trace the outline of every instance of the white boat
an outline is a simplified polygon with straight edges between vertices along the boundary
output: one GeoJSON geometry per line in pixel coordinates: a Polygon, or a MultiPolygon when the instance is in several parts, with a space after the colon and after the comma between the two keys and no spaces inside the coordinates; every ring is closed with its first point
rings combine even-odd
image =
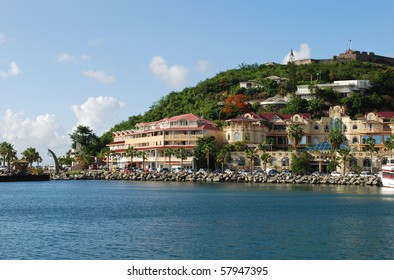
{"type": "Polygon", "coordinates": [[[382,175],[381,179],[383,187],[392,188],[394,188],[394,158],[389,158],[391,159],[388,159],[386,164],[382,166],[382,175]]]}

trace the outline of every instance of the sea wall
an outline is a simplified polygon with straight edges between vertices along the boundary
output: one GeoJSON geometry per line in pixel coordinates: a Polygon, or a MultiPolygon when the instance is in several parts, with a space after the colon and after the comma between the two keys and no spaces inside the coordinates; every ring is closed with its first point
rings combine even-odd
{"type": "Polygon", "coordinates": [[[78,174],[73,174],[65,173],[52,175],[51,180],[119,180],[142,181],[156,181],[193,182],[221,182],[244,183],[297,184],[325,184],[348,185],[362,185],[379,186],[381,183],[379,178],[375,176],[363,177],[359,176],[345,177],[334,177],[327,175],[314,176],[312,175],[290,175],[278,174],[270,176],[264,175],[223,174],[212,173],[208,174],[171,173],[130,173],[120,172],[98,171],[88,171],[78,174]]]}

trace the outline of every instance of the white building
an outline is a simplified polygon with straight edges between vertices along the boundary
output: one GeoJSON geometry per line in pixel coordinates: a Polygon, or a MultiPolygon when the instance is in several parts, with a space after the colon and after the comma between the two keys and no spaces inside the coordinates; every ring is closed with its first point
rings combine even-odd
{"type": "MultiPolygon", "coordinates": [[[[345,80],[341,81],[334,81],[334,83],[328,84],[316,84],[315,86],[321,89],[332,89],[337,92],[341,93],[345,96],[348,96],[356,92],[363,92],[371,87],[369,80],[345,80]]],[[[301,98],[309,100],[313,98],[315,94],[314,95],[314,90],[312,87],[312,92],[310,85],[298,85],[297,88],[296,95],[300,96],[301,98]]]]}

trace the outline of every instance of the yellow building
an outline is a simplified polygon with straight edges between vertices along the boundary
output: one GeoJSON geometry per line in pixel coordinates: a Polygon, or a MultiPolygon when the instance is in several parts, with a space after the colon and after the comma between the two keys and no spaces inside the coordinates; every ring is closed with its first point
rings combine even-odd
{"type": "MultiPolygon", "coordinates": [[[[328,116],[315,120],[311,118],[310,114],[297,114],[263,113],[259,114],[251,113],[247,113],[240,117],[227,120],[223,129],[223,133],[225,137],[225,143],[232,144],[239,141],[243,141],[248,146],[253,148],[257,147],[260,143],[265,143],[270,145],[271,162],[268,166],[280,169],[288,169],[292,151],[291,142],[287,134],[287,127],[292,124],[297,123],[302,127],[304,134],[299,144],[299,150],[307,150],[311,153],[312,162],[311,160],[312,169],[323,172],[327,172],[327,166],[335,157],[330,145],[327,142],[329,132],[333,129],[339,129],[348,141],[342,144],[351,150],[352,161],[346,163],[347,169],[358,166],[362,170],[378,169],[384,159],[391,155],[391,151],[385,151],[384,143],[393,133],[394,125],[390,124],[394,116],[394,112],[370,112],[357,119],[353,120],[345,114],[345,107],[338,106],[334,106],[329,109],[328,116]],[[375,141],[377,152],[373,154],[364,151],[367,144],[366,140],[371,136],[375,141]]],[[[241,155],[237,154],[234,159],[239,162],[245,162],[241,155]]]]}

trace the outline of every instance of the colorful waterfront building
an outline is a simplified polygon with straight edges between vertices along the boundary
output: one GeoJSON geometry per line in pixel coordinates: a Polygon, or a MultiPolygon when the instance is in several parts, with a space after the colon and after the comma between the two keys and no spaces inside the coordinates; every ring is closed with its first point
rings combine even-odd
{"type": "MultiPolygon", "coordinates": [[[[329,109],[328,115],[317,120],[311,118],[310,114],[301,114],[263,113],[259,114],[253,113],[246,113],[239,117],[227,120],[223,130],[225,143],[230,144],[241,141],[245,143],[248,147],[255,148],[261,143],[267,143],[270,147],[271,161],[269,166],[279,169],[288,169],[293,152],[291,140],[288,136],[287,129],[291,124],[297,124],[301,126],[304,134],[298,146],[298,151],[303,150],[310,152],[312,169],[321,172],[326,172],[329,163],[337,158],[328,142],[328,134],[334,129],[339,129],[346,138],[342,146],[351,150],[351,160],[346,163],[347,168],[358,167],[363,170],[378,169],[381,164],[392,152],[385,149],[384,143],[394,132],[394,112],[369,112],[357,119],[352,119],[345,114],[345,108],[341,106],[334,106],[329,109]],[[377,151],[373,154],[366,151],[367,141],[371,136],[374,140],[377,151]]],[[[239,153],[233,157],[236,162],[232,164],[236,166],[246,162],[239,153]]]]}
{"type": "Polygon", "coordinates": [[[136,124],[136,128],[132,130],[113,132],[113,141],[108,145],[112,151],[109,162],[110,168],[123,168],[129,165],[133,165],[133,167],[144,169],[157,169],[165,167],[171,167],[183,165],[185,169],[194,168],[194,160],[191,152],[196,145],[198,140],[205,137],[213,136],[216,138],[218,145],[222,145],[222,132],[217,127],[215,123],[190,113],[171,117],[152,122],[143,122],[136,124]],[[186,151],[186,157],[182,160],[176,156],[175,151],[182,148],[186,151]],[[131,158],[126,152],[129,147],[139,152],[131,158]],[[169,156],[167,152],[169,150],[174,151],[173,155],[169,156]]]}

